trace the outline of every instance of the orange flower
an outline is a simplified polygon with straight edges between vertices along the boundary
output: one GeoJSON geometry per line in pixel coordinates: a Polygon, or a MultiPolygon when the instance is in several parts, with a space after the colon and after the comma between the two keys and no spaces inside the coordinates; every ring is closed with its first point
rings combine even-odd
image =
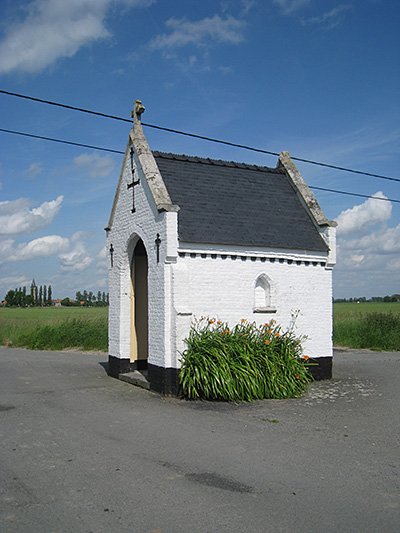
{"type": "Polygon", "coordinates": [[[248,320],[244,318],[243,317],[240,321],[241,324],[245,324],[247,321],[248,320]]]}
{"type": "Polygon", "coordinates": [[[208,320],[209,324],[214,324],[215,323],[215,319],[213,318],[212,318],[208,320]]]}
{"type": "Polygon", "coordinates": [[[222,323],[221,319],[220,321],[219,319],[217,322],[218,325],[221,325],[222,323]]]}
{"type": "Polygon", "coordinates": [[[271,341],[267,339],[267,340],[264,341],[265,345],[269,345],[271,342],[271,341]]]}
{"type": "Polygon", "coordinates": [[[298,379],[300,379],[300,374],[295,374],[295,378],[298,379]]]}
{"type": "Polygon", "coordinates": [[[276,332],[275,335],[276,337],[280,337],[282,335],[278,332],[276,332]]]}
{"type": "Polygon", "coordinates": [[[311,358],[307,355],[303,355],[302,357],[304,361],[305,360],[306,361],[310,359],[311,358]]]}

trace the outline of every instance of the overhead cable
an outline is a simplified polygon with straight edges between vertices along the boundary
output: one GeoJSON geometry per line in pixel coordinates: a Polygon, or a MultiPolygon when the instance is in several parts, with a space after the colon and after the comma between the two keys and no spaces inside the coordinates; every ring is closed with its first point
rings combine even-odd
{"type": "Polygon", "coordinates": [[[0,132],[6,133],[38,139],[43,140],[64,144],[82,147],[88,148],[96,150],[114,153],[120,154],[124,154],[124,152],[117,150],[86,144],[70,141],[42,136],[37,135],[8,129],[0,128],[0,132]]]}
{"type": "MultiPolygon", "coordinates": [[[[0,128],[0,132],[43,140],[69,145],[93,149],[95,150],[114,153],[119,154],[124,154],[124,152],[117,150],[81,143],[43,136],[2,128],[0,128]]],[[[364,194],[325,188],[314,186],[308,186],[312,189],[328,192],[365,198],[375,199],[384,201],[388,201],[396,203],[400,203],[400,200],[388,198],[383,198],[364,194]]]]}
{"type": "MultiPolygon", "coordinates": [[[[142,126],[194,138],[247,150],[268,155],[279,156],[279,152],[272,151],[232,142],[192,133],[170,128],[142,122],[142,126]]],[[[124,117],[117,116],[57,102],[34,97],[0,89],[0,94],[8,95],[45,104],[68,109],[115,120],[131,123],[132,121],[124,117]]],[[[400,182],[400,179],[384,175],[349,168],[316,161],[310,159],[294,156],[290,156],[293,160],[318,166],[365,176],[391,181],[400,182]]]]}

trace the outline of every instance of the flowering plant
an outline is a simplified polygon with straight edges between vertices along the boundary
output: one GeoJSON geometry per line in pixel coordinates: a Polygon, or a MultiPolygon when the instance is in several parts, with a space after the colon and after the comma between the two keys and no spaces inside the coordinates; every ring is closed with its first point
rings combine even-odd
{"type": "Polygon", "coordinates": [[[203,316],[193,324],[185,342],[188,348],[183,352],[181,361],[180,380],[183,395],[190,399],[202,398],[207,399],[235,401],[248,401],[266,398],[287,398],[300,396],[312,378],[308,368],[310,364],[308,356],[302,356],[302,338],[294,336],[293,327],[286,331],[273,320],[259,326],[244,319],[232,327],[226,322],[203,316]]]}

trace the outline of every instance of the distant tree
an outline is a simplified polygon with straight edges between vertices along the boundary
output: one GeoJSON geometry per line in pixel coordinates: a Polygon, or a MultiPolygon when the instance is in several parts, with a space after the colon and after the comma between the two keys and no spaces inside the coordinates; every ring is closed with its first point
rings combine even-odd
{"type": "Polygon", "coordinates": [[[102,294],[102,300],[103,304],[106,304],[106,295],[104,291],[102,294]]]}
{"type": "Polygon", "coordinates": [[[11,306],[15,306],[17,305],[16,300],[16,292],[13,290],[9,290],[5,296],[6,306],[11,307],[11,306]]]}
{"type": "Polygon", "coordinates": [[[92,305],[93,301],[93,292],[91,291],[89,291],[88,296],[88,301],[89,305],[92,305]]]}
{"type": "Polygon", "coordinates": [[[109,293],[107,293],[106,298],[106,304],[108,307],[109,303],[109,293]]]}
{"type": "Polygon", "coordinates": [[[26,307],[28,305],[27,301],[26,286],[24,286],[23,289],[23,297],[22,295],[23,306],[26,307]]]}
{"type": "Polygon", "coordinates": [[[16,305],[20,307],[22,306],[22,288],[20,287],[15,291],[16,293],[16,305]]]}
{"type": "Polygon", "coordinates": [[[48,290],[48,305],[52,305],[52,289],[51,285],[49,285],[48,290]]]}
{"type": "Polygon", "coordinates": [[[71,301],[69,297],[67,297],[61,300],[61,305],[64,306],[69,306],[71,305],[71,301]]]}
{"type": "Polygon", "coordinates": [[[97,296],[97,303],[101,303],[102,299],[101,301],[101,293],[102,292],[98,291],[97,296]]]}
{"type": "Polygon", "coordinates": [[[45,284],[43,287],[43,306],[46,306],[47,304],[47,288],[45,284]]]}
{"type": "Polygon", "coordinates": [[[41,284],[39,288],[38,305],[41,306],[42,306],[43,302],[43,289],[41,284]]]}
{"type": "Polygon", "coordinates": [[[83,301],[85,302],[85,306],[88,302],[88,293],[85,289],[83,292],[83,301]]]}
{"type": "Polygon", "coordinates": [[[82,300],[83,302],[83,296],[81,292],[79,291],[77,291],[76,294],[76,300],[79,304],[82,300]]]}

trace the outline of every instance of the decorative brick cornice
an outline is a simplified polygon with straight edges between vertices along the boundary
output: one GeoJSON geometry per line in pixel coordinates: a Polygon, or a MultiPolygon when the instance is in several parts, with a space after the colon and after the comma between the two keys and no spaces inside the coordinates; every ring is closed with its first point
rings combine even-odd
{"type": "Polygon", "coordinates": [[[180,258],[189,258],[194,259],[198,258],[205,259],[216,259],[249,262],[273,263],[286,264],[296,266],[302,265],[315,267],[318,266],[326,267],[327,261],[304,259],[293,259],[285,257],[267,256],[258,255],[258,256],[243,254],[216,253],[206,252],[186,252],[182,251],[178,253],[180,258]]]}

